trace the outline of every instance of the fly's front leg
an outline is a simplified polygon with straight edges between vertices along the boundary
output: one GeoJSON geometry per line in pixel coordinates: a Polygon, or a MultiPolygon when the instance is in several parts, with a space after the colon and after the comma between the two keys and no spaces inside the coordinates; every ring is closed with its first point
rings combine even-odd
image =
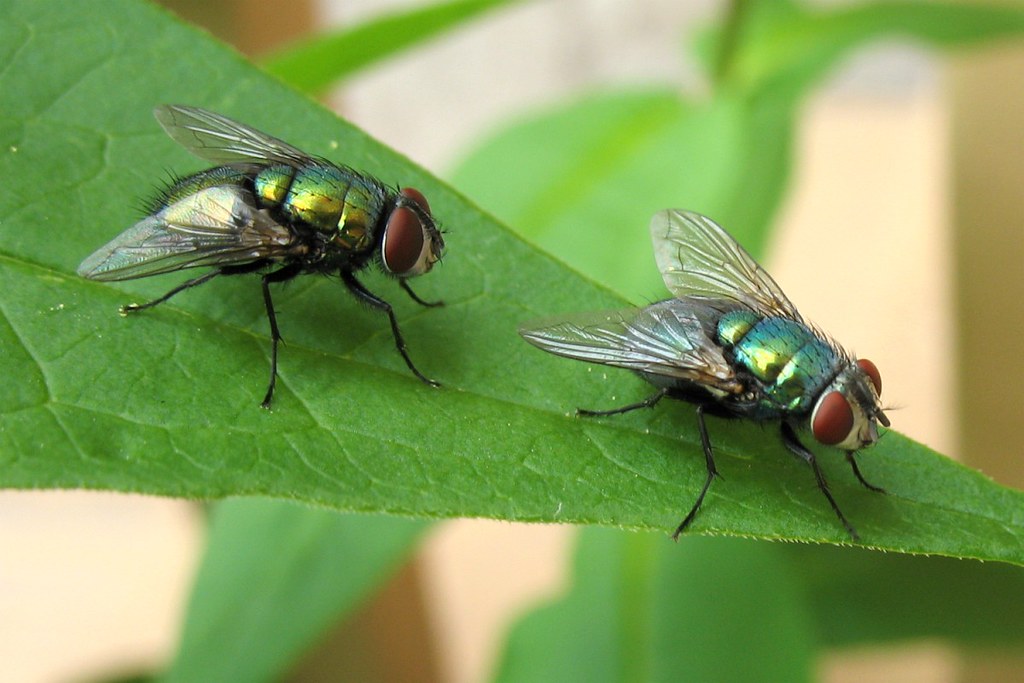
{"type": "Polygon", "coordinates": [[[832,508],[854,541],[859,540],[859,536],[856,531],[839,508],[831,492],[814,454],[799,441],[793,428],[788,422],[781,422],[781,433],[783,444],[793,453],[810,464],[815,475],[818,487],[828,500],[832,508]]]}
{"type": "Polygon", "coordinates": [[[343,281],[349,290],[356,298],[373,307],[386,313],[389,319],[397,349],[413,374],[423,382],[432,386],[439,387],[439,383],[426,377],[416,368],[408,354],[405,342],[399,328],[398,323],[391,304],[372,293],[348,271],[342,270],[340,274],[343,281]]]}
{"type": "Polygon", "coordinates": [[[423,306],[428,307],[439,307],[444,305],[444,302],[440,300],[431,302],[429,302],[419,297],[411,288],[406,279],[399,279],[399,285],[414,301],[423,306]]]}
{"type": "Polygon", "coordinates": [[[272,348],[270,377],[267,390],[261,406],[266,409],[270,408],[271,403],[276,384],[277,370],[278,348],[281,337],[277,323],[275,312],[269,287],[271,283],[282,282],[292,279],[301,272],[301,266],[296,263],[284,267],[276,271],[265,274],[262,278],[262,291],[267,315],[271,331],[272,348]]]}
{"type": "Polygon", "coordinates": [[[853,452],[846,452],[846,458],[859,482],[864,486],[870,490],[879,493],[887,493],[885,489],[872,484],[865,479],[861,473],[853,452]]]}

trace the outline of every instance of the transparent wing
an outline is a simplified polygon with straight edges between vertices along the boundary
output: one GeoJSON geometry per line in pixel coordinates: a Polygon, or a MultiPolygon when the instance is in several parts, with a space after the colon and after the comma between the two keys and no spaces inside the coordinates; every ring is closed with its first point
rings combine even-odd
{"type": "Polygon", "coordinates": [[[803,323],[802,317],[777,284],[725,230],[709,218],[698,213],[673,209],[666,209],[655,214],[650,225],[656,260],[666,285],[675,296],[683,298],[730,300],[764,315],[784,316],[803,323]]]}
{"type": "Polygon", "coordinates": [[[273,221],[266,213],[255,208],[242,188],[231,186],[215,186],[190,195],[143,219],[86,258],[78,268],[78,274],[89,279],[105,281],[134,279],[193,267],[247,263],[263,259],[280,258],[288,254],[292,239],[287,229],[273,221]]]}
{"type": "Polygon", "coordinates": [[[643,308],[577,314],[562,318],[530,322],[520,326],[519,332],[528,342],[550,353],[579,360],[625,368],[638,372],[685,380],[730,393],[737,393],[743,389],[719,348],[708,338],[701,323],[701,309],[681,300],[669,300],[643,308]]]}
{"type": "Polygon", "coordinates": [[[241,162],[256,163],[276,162],[296,166],[316,161],[313,157],[282,141],[222,115],[199,108],[180,105],[161,105],[154,109],[154,115],[169,136],[196,156],[216,164],[229,164],[241,162]]]}

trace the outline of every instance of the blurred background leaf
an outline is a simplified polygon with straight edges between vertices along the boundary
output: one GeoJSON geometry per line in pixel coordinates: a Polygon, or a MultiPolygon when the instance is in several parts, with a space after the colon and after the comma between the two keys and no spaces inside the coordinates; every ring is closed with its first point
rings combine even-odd
{"type": "Polygon", "coordinates": [[[369,515],[346,515],[280,501],[240,499],[218,503],[212,514],[207,543],[209,548],[195,581],[177,655],[162,680],[171,681],[229,680],[250,681],[277,681],[311,645],[339,619],[367,599],[373,589],[391,575],[426,526],[424,522],[369,515]]]}
{"type": "Polygon", "coordinates": [[[761,544],[755,549],[741,540],[682,538],[678,546],[665,543],[662,535],[618,533],[602,529],[585,529],[579,532],[571,590],[565,598],[529,614],[511,632],[496,680],[506,683],[542,680],[589,681],[671,681],[681,679],[700,681],[811,681],[815,640],[812,618],[804,599],[803,588],[789,569],[783,547],[761,544]]]}
{"type": "Polygon", "coordinates": [[[302,90],[315,94],[321,92],[333,83],[455,28],[494,8],[512,4],[519,0],[455,0],[451,2],[432,4],[380,17],[347,29],[304,39],[275,51],[261,60],[266,71],[302,90]]]}
{"type": "Polygon", "coordinates": [[[968,648],[1007,648],[1018,651],[1024,644],[1024,618],[1019,610],[1005,609],[1005,602],[1024,596],[1024,572],[1019,567],[986,565],[943,558],[923,558],[840,549],[747,543],[736,539],[683,537],[675,548],[655,534],[630,535],[590,527],[580,531],[569,594],[526,614],[510,632],[495,680],[507,683],[545,679],[592,681],[674,681],[684,672],[688,681],[815,681],[816,655],[825,648],[888,645],[939,638],[968,648]]]}

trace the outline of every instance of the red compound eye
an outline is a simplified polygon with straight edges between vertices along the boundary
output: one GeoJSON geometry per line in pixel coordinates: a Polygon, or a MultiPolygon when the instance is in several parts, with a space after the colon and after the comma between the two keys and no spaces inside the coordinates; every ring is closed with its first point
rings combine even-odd
{"type": "Polygon", "coordinates": [[[430,209],[429,204],[423,194],[414,188],[403,188],[400,193],[407,198],[411,199],[417,203],[427,214],[430,214],[430,209]]]}
{"type": "Polygon", "coordinates": [[[424,244],[424,236],[422,226],[416,213],[407,207],[397,207],[392,212],[385,229],[382,247],[382,252],[384,265],[387,270],[397,275],[403,275],[413,269],[419,260],[424,244]]]}
{"type": "Polygon", "coordinates": [[[882,389],[882,384],[879,370],[875,364],[869,360],[865,359],[857,359],[857,364],[860,368],[869,378],[874,386],[876,393],[880,396],[882,389]]]}
{"type": "MultiPolygon", "coordinates": [[[[385,268],[393,274],[402,275],[410,273],[420,261],[425,247],[424,228],[419,216],[414,209],[404,204],[393,209],[386,226],[382,244],[382,257],[385,268]]],[[[424,196],[417,189],[405,188],[401,190],[401,196],[414,202],[429,215],[429,206],[424,196]]]]}
{"type": "Polygon", "coordinates": [[[840,393],[835,390],[825,395],[821,400],[815,411],[812,424],[812,432],[816,440],[825,445],[836,445],[846,440],[854,425],[854,418],[852,410],[846,398],[840,393]]]}

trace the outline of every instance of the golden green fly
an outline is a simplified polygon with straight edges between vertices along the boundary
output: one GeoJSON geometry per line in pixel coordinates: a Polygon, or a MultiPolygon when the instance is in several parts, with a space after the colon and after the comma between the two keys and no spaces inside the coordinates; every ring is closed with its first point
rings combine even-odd
{"type": "Polygon", "coordinates": [[[813,452],[801,443],[797,430],[808,428],[817,442],[843,450],[856,478],[867,488],[881,493],[882,489],[864,480],[854,454],[878,441],[878,424],[890,425],[880,403],[881,375],[872,361],[855,358],[817,328],[806,322],[778,285],[724,229],[708,217],[689,211],[664,209],[653,217],[650,227],[656,259],[664,282],[674,297],[642,308],[576,314],[522,324],[520,334],[531,344],[559,356],[633,370],[658,389],[655,394],[637,403],[605,411],[579,410],[582,415],[610,415],[653,406],[666,397],[694,403],[706,470],[705,483],[689,512],[674,532],[675,539],[692,523],[717,472],[704,414],[760,421],[779,421],[783,446],[811,466],[819,488],[851,537],[858,538],[856,530],[839,508],[813,452]]]}
{"type": "Polygon", "coordinates": [[[148,207],[148,215],[81,262],[77,273],[91,280],[114,281],[146,277],[192,268],[207,267],[209,271],[183,282],[149,303],[124,305],[122,313],[132,313],[159,305],[175,295],[223,275],[261,273],[262,293],[271,334],[271,366],[269,383],[261,405],[269,409],[275,389],[280,335],[269,285],[307,273],[338,275],[349,292],[358,300],[388,315],[396,348],[415,377],[431,385],[438,385],[419,371],[410,358],[391,303],[369,290],[355,275],[373,262],[415,301],[424,306],[442,305],[422,300],[407,284],[410,278],[427,273],[443,257],[444,241],[425,197],[415,188],[391,188],[372,176],[303,152],[280,140],[217,113],[190,106],[162,105],[153,110],[156,119],[169,136],[195,155],[218,166],[172,181],[148,207]]]}

